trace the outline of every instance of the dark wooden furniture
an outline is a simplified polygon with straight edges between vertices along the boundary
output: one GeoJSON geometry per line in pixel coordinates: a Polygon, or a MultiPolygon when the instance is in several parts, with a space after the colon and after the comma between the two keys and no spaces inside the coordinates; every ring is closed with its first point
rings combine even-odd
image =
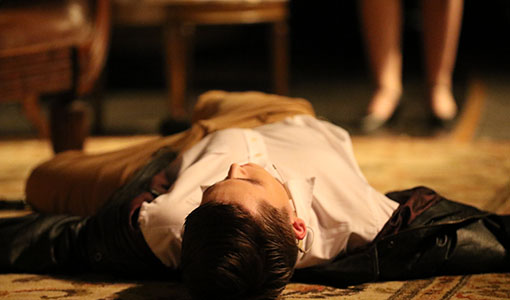
{"type": "Polygon", "coordinates": [[[120,24],[141,25],[164,25],[167,66],[167,78],[169,89],[169,109],[172,117],[180,119],[186,116],[186,96],[188,65],[190,49],[189,44],[193,37],[194,27],[198,25],[241,24],[268,23],[272,25],[272,62],[274,89],[275,93],[285,95],[288,91],[288,29],[287,25],[288,11],[288,0],[159,0],[123,1],[118,0],[115,11],[115,22],[120,24]]]}
{"type": "Polygon", "coordinates": [[[99,77],[105,61],[110,31],[110,0],[35,0],[30,1],[0,1],[0,101],[21,101],[28,118],[37,129],[41,137],[50,137],[55,152],[71,149],[81,149],[85,138],[88,133],[86,116],[84,110],[73,103],[73,100],[90,92],[99,77]],[[48,126],[39,106],[39,98],[44,95],[51,95],[54,100],[50,106],[50,126],[48,126]]]}

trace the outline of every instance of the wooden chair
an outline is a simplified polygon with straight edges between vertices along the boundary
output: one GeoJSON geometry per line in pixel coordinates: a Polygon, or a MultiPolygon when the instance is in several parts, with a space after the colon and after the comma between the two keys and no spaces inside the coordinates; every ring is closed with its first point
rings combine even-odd
{"type": "Polygon", "coordinates": [[[287,25],[288,11],[288,0],[143,0],[139,1],[127,0],[117,0],[115,12],[115,22],[122,24],[137,25],[164,25],[167,68],[167,80],[169,88],[169,108],[171,116],[177,119],[181,119],[187,115],[185,102],[186,98],[188,62],[191,58],[187,55],[190,51],[189,44],[193,37],[195,25],[241,24],[267,23],[272,25],[272,62],[274,89],[275,93],[285,95],[288,91],[288,29],[287,25]]]}
{"type": "Polygon", "coordinates": [[[28,118],[37,129],[41,137],[50,137],[55,152],[71,149],[81,149],[88,131],[85,111],[74,104],[73,100],[90,92],[99,77],[105,61],[110,31],[110,0],[40,0],[36,1],[0,1],[0,101],[20,101],[28,118]],[[54,99],[50,106],[50,127],[41,112],[39,100],[42,95],[51,95],[54,99]]]}

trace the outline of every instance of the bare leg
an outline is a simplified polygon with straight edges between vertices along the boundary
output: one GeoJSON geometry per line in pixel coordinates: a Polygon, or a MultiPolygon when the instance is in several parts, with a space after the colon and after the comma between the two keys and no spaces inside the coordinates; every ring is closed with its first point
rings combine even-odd
{"type": "Polygon", "coordinates": [[[424,34],[425,57],[427,76],[427,82],[429,89],[430,104],[433,112],[439,119],[448,120],[454,118],[457,112],[457,107],[454,100],[451,88],[452,84],[452,74],[455,62],[459,35],[463,10],[463,0],[422,0],[423,10],[424,34]]]}
{"type": "Polygon", "coordinates": [[[360,5],[362,27],[371,67],[375,80],[376,88],[368,108],[369,115],[381,120],[387,120],[392,114],[400,98],[402,90],[402,57],[400,41],[401,31],[401,5],[400,0],[361,0],[360,5]]]}

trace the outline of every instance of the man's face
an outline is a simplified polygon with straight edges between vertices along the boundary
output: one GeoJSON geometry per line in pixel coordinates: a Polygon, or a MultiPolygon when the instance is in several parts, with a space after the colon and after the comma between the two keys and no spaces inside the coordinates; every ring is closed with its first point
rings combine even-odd
{"type": "Polygon", "coordinates": [[[217,202],[229,204],[239,204],[253,214],[257,212],[257,208],[261,201],[265,201],[272,206],[278,209],[284,208],[288,210],[292,218],[293,211],[291,211],[288,194],[282,184],[262,167],[256,164],[250,163],[244,165],[232,164],[225,179],[218,182],[205,190],[203,195],[201,204],[212,202],[217,202]]]}

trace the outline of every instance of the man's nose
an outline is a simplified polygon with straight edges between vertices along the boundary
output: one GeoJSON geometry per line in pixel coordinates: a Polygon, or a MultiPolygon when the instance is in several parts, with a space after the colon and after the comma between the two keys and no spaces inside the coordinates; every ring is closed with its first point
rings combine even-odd
{"type": "Polygon", "coordinates": [[[242,178],[244,174],[243,167],[236,163],[233,163],[230,168],[228,173],[228,177],[229,179],[236,178],[242,178]]]}

